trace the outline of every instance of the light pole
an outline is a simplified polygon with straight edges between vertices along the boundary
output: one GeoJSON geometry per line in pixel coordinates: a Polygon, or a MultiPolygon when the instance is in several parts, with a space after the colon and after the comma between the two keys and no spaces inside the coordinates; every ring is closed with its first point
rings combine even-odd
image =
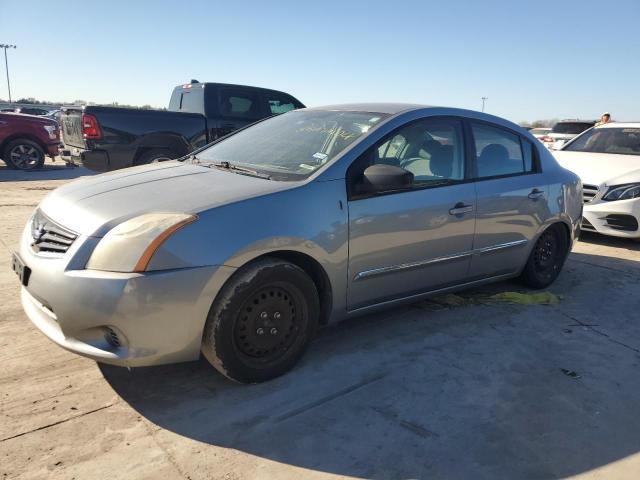
{"type": "Polygon", "coordinates": [[[10,85],[8,66],[7,55],[7,49],[12,48],[17,48],[17,46],[16,45],[6,44],[0,44],[0,48],[3,48],[4,50],[5,64],[7,80],[7,84],[9,97],[9,101],[10,105],[12,103],[10,85]]]}
{"type": "Polygon", "coordinates": [[[487,99],[488,101],[488,97],[483,96],[482,98],[481,96],[482,102],[482,112],[484,112],[485,108],[485,103],[487,99]]]}

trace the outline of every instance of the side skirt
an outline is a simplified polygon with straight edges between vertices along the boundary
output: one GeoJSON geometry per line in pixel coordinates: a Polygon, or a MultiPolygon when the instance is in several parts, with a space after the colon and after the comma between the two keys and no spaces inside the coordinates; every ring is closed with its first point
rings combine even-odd
{"type": "Polygon", "coordinates": [[[517,277],[519,273],[511,273],[491,277],[455,285],[430,291],[390,300],[358,308],[352,310],[348,310],[344,318],[348,318],[378,311],[400,305],[414,303],[419,301],[439,294],[462,290],[473,287],[496,282],[517,277]]]}

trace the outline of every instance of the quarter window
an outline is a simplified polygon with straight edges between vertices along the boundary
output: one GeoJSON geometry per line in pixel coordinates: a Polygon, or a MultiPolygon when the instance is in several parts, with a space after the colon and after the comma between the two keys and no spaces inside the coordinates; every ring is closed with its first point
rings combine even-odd
{"type": "Polygon", "coordinates": [[[476,153],[477,176],[481,178],[517,174],[531,171],[533,162],[530,147],[527,160],[523,154],[519,136],[502,129],[482,124],[473,123],[472,128],[476,153]]]}

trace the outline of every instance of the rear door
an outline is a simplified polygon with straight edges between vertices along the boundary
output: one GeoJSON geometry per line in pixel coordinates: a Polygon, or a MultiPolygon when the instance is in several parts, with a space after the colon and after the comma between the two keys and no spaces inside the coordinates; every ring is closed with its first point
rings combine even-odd
{"type": "Polygon", "coordinates": [[[486,122],[472,121],[470,127],[472,148],[475,159],[474,171],[477,195],[477,215],[473,257],[471,261],[470,279],[515,273],[523,266],[530,246],[541,226],[551,215],[548,203],[548,189],[537,158],[536,148],[529,140],[510,130],[486,122]]]}
{"type": "Polygon", "coordinates": [[[475,184],[469,181],[461,120],[453,118],[427,118],[408,124],[385,137],[354,162],[348,172],[349,206],[349,277],[348,306],[353,309],[463,282],[468,272],[474,235],[475,219],[475,184]],[[367,167],[378,163],[391,164],[411,171],[414,175],[413,185],[401,190],[370,194],[358,194],[358,185],[362,183],[362,174],[367,167]]]}
{"type": "Polygon", "coordinates": [[[64,107],[60,116],[60,121],[62,140],[65,145],[78,148],[85,149],[86,146],[82,132],[82,115],[83,111],[81,107],[77,108],[69,107],[64,107]]]}

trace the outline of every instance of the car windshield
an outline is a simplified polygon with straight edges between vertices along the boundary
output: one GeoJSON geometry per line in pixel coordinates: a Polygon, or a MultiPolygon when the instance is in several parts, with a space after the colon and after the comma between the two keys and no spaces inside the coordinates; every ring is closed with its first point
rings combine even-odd
{"type": "Polygon", "coordinates": [[[549,132],[551,130],[548,128],[534,128],[530,130],[530,133],[534,135],[537,134],[545,134],[549,132]]]}
{"type": "Polygon", "coordinates": [[[593,123],[583,122],[560,122],[556,123],[552,129],[552,133],[567,134],[578,134],[593,126],[593,123]]]}
{"type": "Polygon", "coordinates": [[[566,146],[563,150],[568,151],[602,153],[632,155],[640,155],[640,128],[596,128],[584,133],[574,141],[566,146]]]}
{"type": "Polygon", "coordinates": [[[299,180],[307,177],[329,162],[348,146],[364,135],[374,126],[389,115],[379,113],[363,112],[303,110],[294,111],[265,120],[237,133],[197,154],[197,158],[204,162],[226,162],[230,165],[247,168],[268,174],[272,178],[278,180],[299,180]]]}

